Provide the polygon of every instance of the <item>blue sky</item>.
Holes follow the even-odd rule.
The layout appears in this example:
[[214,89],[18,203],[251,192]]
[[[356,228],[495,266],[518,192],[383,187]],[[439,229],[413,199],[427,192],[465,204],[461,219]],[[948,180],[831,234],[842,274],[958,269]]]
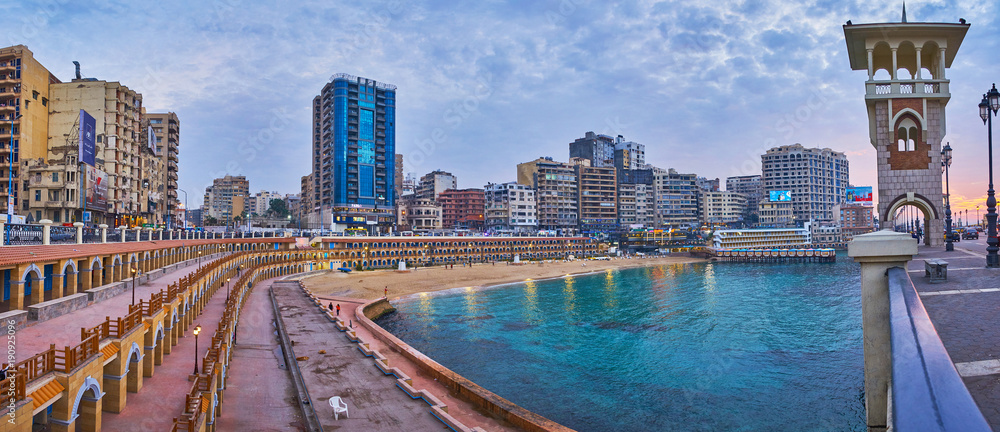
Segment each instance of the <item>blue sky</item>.
[[[0,4],[0,15],[15,23],[0,30],[1,45],[24,44],[62,81],[73,79],[73,60],[81,61],[84,76],[120,82],[142,93],[148,111],[175,111],[181,119],[180,184],[195,207],[212,178],[228,173],[247,175],[253,189],[298,193],[301,176],[310,172],[311,101],[334,72],[346,72],[398,85],[396,150],[406,157],[406,172],[453,171],[461,188],[515,180],[515,165],[543,155],[566,161],[569,143],[591,130],[645,143],[648,163],[710,177],[759,174],[760,154],[769,147],[799,142],[810,147],[829,147],[849,154],[853,184],[875,184],[875,152],[869,142],[863,97],[865,72],[849,70],[842,24],[899,21],[901,4],[896,1],[639,1],[614,3],[586,0],[445,2],[441,1],[295,2],[232,0],[145,2],[94,1],[86,6],[66,0],[44,0]],[[914,1],[907,5],[909,21],[954,22],[965,17],[972,25],[952,69],[947,139],[954,149],[953,196],[958,207],[984,198],[986,186],[986,130],[978,116],[977,103],[993,81],[1000,81],[999,6],[993,1]]]

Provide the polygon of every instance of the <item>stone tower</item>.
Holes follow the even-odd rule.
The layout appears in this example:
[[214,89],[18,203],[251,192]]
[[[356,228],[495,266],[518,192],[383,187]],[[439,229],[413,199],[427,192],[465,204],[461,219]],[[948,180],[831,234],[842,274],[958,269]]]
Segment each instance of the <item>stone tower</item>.
[[907,23],[904,7],[901,23],[853,24],[849,21],[843,26],[852,70],[868,70],[865,99],[868,112],[870,140],[877,152],[879,215],[882,228],[892,228],[892,215],[903,205],[913,205],[924,214],[924,244],[935,246],[943,244],[944,218],[940,145],[946,133],[945,107],[950,98],[949,85],[945,72],[951,65],[969,27],[963,18],[959,23]]

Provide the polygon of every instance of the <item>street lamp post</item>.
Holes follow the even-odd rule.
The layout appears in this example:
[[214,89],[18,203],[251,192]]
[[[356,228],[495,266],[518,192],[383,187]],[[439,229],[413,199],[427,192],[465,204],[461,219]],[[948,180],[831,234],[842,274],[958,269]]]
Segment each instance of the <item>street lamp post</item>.
[[226,298],[226,302],[228,303],[230,298],[230,282],[231,278],[227,278],[226,281],[227,294]]
[[135,281],[137,277],[137,269],[135,268],[131,268],[132,278],[132,303],[134,306],[135,302]]
[[989,187],[987,193],[987,212],[986,216],[987,222],[987,268],[996,268],[1000,267],[1000,256],[998,256],[998,248],[997,229],[996,224],[997,220],[995,191],[993,185],[992,146],[992,118],[1000,108],[1000,95],[994,83],[992,87],[984,97],[979,105],[981,118],[987,126],[988,130],[988,147]]
[[193,329],[193,333],[195,337],[194,366],[194,374],[198,374],[198,364],[197,360],[198,348],[198,336],[201,330],[201,325],[195,325],[197,326]]
[[980,206],[978,205],[976,206],[977,214],[977,227],[981,227],[982,225],[980,215]]
[[945,146],[941,151],[941,160],[942,168],[945,174],[946,191],[945,198],[945,209],[946,251],[954,251],[954,248],[952,236],[952,212],[950,206],[950,193],[949,170],[952,159],[952,149],[949,142]]

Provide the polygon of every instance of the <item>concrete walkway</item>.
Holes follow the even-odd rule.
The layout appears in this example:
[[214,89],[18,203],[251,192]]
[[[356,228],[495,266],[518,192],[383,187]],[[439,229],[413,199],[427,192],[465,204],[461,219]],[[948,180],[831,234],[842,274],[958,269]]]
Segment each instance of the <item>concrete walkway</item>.
[[[162,364],[156,366],[152,377],[144,378],[143,387],[138,393],[129,393],[125,410],[119,414],[105,412],[102,421],[103,432],[118,432],[154,430],[170,430],[174,418],[179,416],[184,409],[185,397],[190,390],[193,382],[188,381],[188,377],[193,373],[196,359],[200,370],[202,360],[207,352],[213,335],[225,309],[226,289],[222,287],[212,296],[200,315],[195,318],[187,333],[178,339],[178,344],[173,347],[170,355],[164,355]],[[198,352],[195,354],[195,338],[190,330],[198,325],[202,325],[202,333],[198,338]]]
[[[37,354],[49,348],[49,344],[55,344],[57,348],[78,345],[81,341],[81,328],[91,328],[104,322],[107,316],[115,319],[127,315],[132,299],[131,282],[130,289],[116,296],[61,316],[34,324],[30,321],[28,327],[17,331],[16,361],[21,361]],[[148,300],[153,293],[163,290],[183,277],[197,270],[198,264],[193,264],[162,276],[144,284],[138,281],[135,286],[135,299],[137,304],[140,300]],[[202,259],[202,265],[206,264],[212,260]]]
[[[943,247],[920,247],[917,254],[908,266],[908,272],[938,333],[973,397],[993,429],[1000,430],[1000,367],[990,367],[994,363],[1000,364],[1000,269],[985,269],[985,235],[978,240],[964,241],[955,244],[955,251],[946,252]],[[948,281],[932,285],[924,274],[924,259],[941,258],[949,263]]]
[[306,425],[296,400],[296,392],[291,376],[282,358],[274,324],[275,317],[269,294],[270,281],[263,281],[254,288],[243,309],[237,330],[229,379],[217,426],[219,431],[306,431]]
[[[415,400],[398,388],[394,377],[384,375],[375,365],[373,359],[365,357],[359,350],[356,343],[350,341],[319,310],[296,284],[275,284],[274,291],[288,335],[294,346],[294,355],[302,359],[298,364],[318,416],[325,430],[378,432],[415,431],[444,431],[449,429],[432,415],[428,404],[419,399]],[[327,401],[333,396],[341,396],[348,406],[350,418],[341,417],[336,421]]]

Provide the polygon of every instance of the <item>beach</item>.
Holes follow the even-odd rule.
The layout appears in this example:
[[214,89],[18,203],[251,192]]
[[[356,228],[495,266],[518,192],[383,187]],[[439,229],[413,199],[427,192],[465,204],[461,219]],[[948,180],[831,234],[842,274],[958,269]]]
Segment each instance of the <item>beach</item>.
[[402,272],[395,270],[380,270],[344,273],[334,271],[302,279],[306,287],[318,295],[323,295],[371,300],[383,297],[387,288],[389,300],[419,293],[466,287],[485,287],[494,285],[565,276],[569,274],[578,274],[625,268],[700,262],[705,259],[683,256],[671,256],[651,258],[628,258],[607,260],[587,260],[522,263],[518,265],[509,264],[504,262],[476,264],[470,267],[457,264],[452,268],[443,266],[423,267]]

